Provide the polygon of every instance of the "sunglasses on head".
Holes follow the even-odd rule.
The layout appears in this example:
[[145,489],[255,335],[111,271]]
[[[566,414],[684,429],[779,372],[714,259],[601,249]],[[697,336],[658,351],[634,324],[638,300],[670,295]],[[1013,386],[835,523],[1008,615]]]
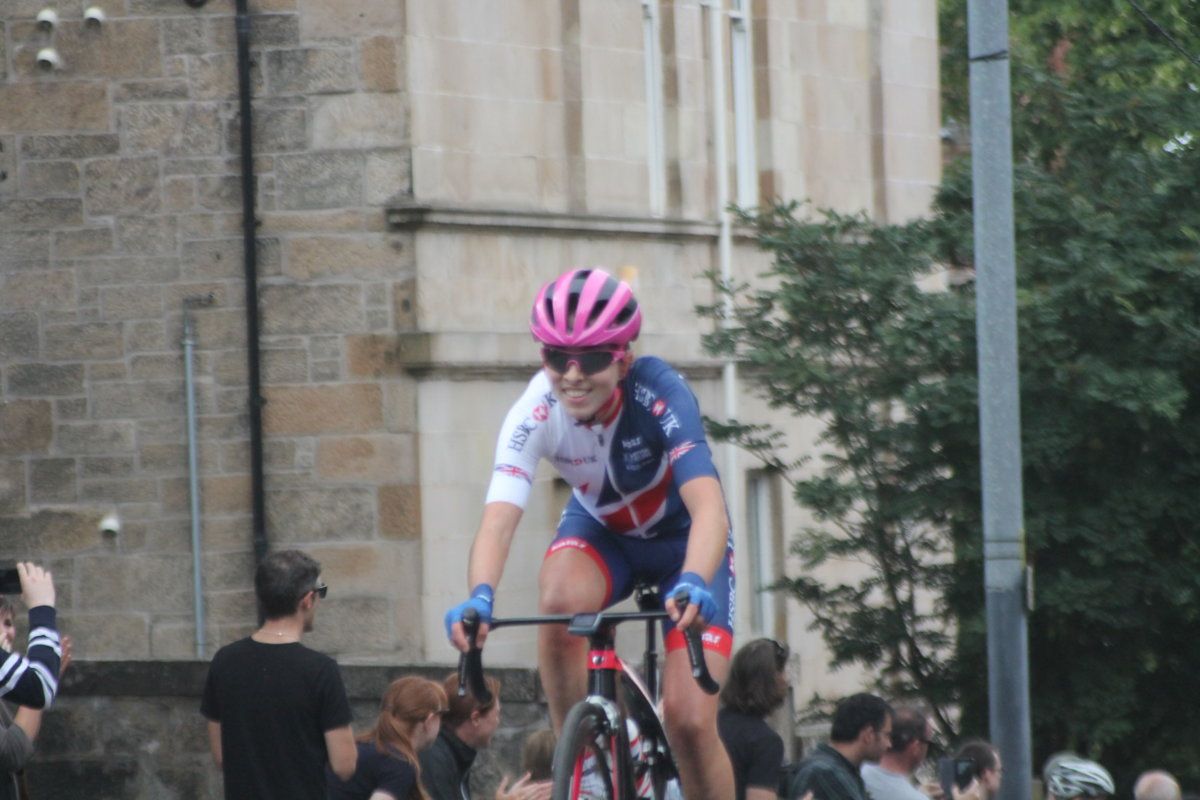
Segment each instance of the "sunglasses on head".
[[311,591],[315,592],[319,598],[323,599],[327,596],[328,586],[322,581],[318,581]]
[[782,670],[787,663],[790,653],[788,646],[771,638],[770,642],[773,648],[777,668]]
[[542,355],[544,364],[556,373],[566,373],[572,363],[576,364],[584,375],[593,375],[604,370],[615,361],[625,356],[625,349],[609,350],[570,350],[548,347],[542,347]]

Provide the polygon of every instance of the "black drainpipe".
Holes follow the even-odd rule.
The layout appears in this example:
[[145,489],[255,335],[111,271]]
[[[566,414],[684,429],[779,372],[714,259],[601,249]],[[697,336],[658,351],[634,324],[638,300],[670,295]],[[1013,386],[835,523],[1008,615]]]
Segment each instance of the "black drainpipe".
[[250,70],[250,19],[246,0],[236,0],[237,63],[239,98],[242,201],[243,211],[243,236],[249,396],[249,424],[252,482],[253,540],[256,565],[266,556],[268,545],[265,518],[262,418],[263,400],[260,386],[259,309],[257,283],[256,211],[252,132],[252,116]]

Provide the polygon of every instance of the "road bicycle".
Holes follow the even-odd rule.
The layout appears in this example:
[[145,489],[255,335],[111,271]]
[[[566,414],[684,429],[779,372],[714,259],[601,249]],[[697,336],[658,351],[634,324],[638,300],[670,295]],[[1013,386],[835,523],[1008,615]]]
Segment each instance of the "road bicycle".
[[[668,800],[679,778],[658,709],[659,683],[656,623],[668,616],[660,607],[658,594],[652,587],[640,585],[634,590],[639,611],[586,613],[492,619],[488,629],[531,625],[564,624],[570,634],[588,638],[588,696],[571,708],[564,721],[552,763],[552,800]],[[479,617],[469,610],[462,621],[471,648],[459,658],[459,694],[469,689],[481,703],[490,702],[490,693],[484,682],[481,649],[474,646]],[[646,625],[646,649],[643,662],[644,676],[616,654],[615,631],[617,624],[642,620]],[[706,667],[700,635],[691,629],[684,632],[693,678],[708,695],[720,689]],[[687,607],[687,591],[676,594],[677,607]],[[631,747],[630,720],[637,737],[636,745]]]

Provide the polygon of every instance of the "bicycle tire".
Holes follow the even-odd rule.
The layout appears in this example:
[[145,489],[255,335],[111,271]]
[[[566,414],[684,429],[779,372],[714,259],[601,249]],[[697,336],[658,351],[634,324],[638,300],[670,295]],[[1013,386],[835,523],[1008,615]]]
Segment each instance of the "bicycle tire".
[[625,800],[633,796],[629,787],[629,747],[623,727],[612,731],[605,708],[585,700],[575,705],[567,715],[554,755],[552,771],[553,778],[551,800]]

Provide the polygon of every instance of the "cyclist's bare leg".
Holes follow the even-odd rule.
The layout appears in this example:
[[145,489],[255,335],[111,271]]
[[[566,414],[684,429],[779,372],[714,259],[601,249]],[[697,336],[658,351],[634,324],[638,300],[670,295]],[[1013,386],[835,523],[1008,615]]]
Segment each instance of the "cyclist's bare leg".
[[[733,800],[735,789],[732,768],[717,729],[718,696],[705,694],[693,680],[686,650],[681,648],[667,653],[664,668],[663,696],[664,708],[663,713],[672,754],[680,773],[683,793],[690,800]],[[708,666],[713,677],[723,684],[728,673],[729,659],[716,653],[706,651]]]
[[[547,699],[553,728],[560,735],[563,722],[572,705],[584,697],[587,690],[586,639],[568,634],[565,625],[541,625],[539,629],[538,647],[540,676]],[[539,611],[543,614],[566,614],[600,611],[607,589],[605,577],[591,558],[578,550],[567,548],[551,554],[543,563],[539,577]]]

